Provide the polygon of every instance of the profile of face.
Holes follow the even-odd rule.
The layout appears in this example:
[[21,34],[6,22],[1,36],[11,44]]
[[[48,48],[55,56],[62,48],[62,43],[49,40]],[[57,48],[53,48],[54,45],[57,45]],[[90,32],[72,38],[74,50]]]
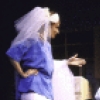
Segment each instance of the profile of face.
[[[51,34],[48,36],[53,39],[57,36],[56,35],[60,34],[59,33],[60,22],[56,22],[58,23],[51,23],[51,27],[50,31],[51,29]],[[43,35],[44,31],[43,33],[44,28],[43,30],[44,27],[45,26],[41,27],[40,31],[39,29],[40,37],[44,38],[43,37],[44,33]]]
[[58,33],[59,35],[59,32],[60,22],[56,22],[58,23],[51,23],[51,38],[55,38]]
[[[58,22],[51,22],[51,38],[55,38],[57,34],[59,34],[60,21],[59,19]],[[50,16],[53,16],[51,15],[56,14],[56,12],[52,11],[50,11]],[[57,18],[58,20],[58,16],[56,16]]]
[[[50,20],[51,26],[50,24],[51,28],[50,26],[51,34],[48,36],[51,38],[55,38],[58,33],[59,35],[59,32],[60,22],[58,17],[57,15],[55,19],[54,16],[53,17],[53,20]],[[39,35],[41,36],[39,37],[43,37],[44,33],[43,31],[44,29],[43,30],[44,26],[43,25],[39,31],[39,33],[43,33]],[[49,11],[49,15],[50,14],[49,16],[53,16],[52,15],[57,14],[55,12],[51,11]],[[47,15],[48,9],[45,8],[46,15]],[[57,20],[57,21],[56,22],[56,20]]]

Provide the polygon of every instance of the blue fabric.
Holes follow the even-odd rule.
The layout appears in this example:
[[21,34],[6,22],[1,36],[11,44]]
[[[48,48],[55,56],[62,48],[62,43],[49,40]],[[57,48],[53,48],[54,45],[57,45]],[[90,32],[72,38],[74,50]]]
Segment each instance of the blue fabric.
[[[49,99],[53,100],[52,86],[51,82],[53,70],[53,61],[51,49],[51,45],[47,42],[47,44],[46,42],[44,47],[43,41],[37,41],[37,42],[31,39],[27,39],[29,40],[23,42],[23,43],[15,45],[15,46],[9,48],[7,52],[6,53],[8,56],[9,57],[19,62],[21,62],[21,65],[23,69],[34,68],[38,69],[39,71],[38,75],[32,75],[26,78],[23,78],[17,75],[17,87],[17,91],[22,92],[28,92],[30,90],[35,92],[41,95],[43,95],[47,97]],[[19,98],[18,95],[17,98]]]

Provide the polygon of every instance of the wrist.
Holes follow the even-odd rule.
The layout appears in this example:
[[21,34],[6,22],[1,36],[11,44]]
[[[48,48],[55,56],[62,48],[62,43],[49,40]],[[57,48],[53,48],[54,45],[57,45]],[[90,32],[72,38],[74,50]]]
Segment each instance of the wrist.
[[66,59],[66,64],[69,65],[70,65],[70,63],[68,59]]
[[22,72],[19,74],[23,77],[25,77],[25,73],[23,72]]
[[68,65],[71,65],[71,62],[67,62]]
[[68,59],[67,61],[67,65],[71,65],[71,63]]

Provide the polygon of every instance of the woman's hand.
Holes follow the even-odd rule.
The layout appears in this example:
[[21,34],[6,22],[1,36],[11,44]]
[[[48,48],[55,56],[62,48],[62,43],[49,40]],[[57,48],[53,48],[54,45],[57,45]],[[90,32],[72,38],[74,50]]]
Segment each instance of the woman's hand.
[[30,76],[31,75],[37,75],[38,74],[38,70],[36,69],[29,69],[21,76],[25,78],[26,78]]
[[14,67],[18,73],[20,75],[25,78],[27,78],[29,76],[35,74],[33,75],[37,75],[38,74],[38,70],[36,69],[28,69],[25,73],[23,70],[19,62],[15,61],[15,60],[10,58],[11,63]]
[[81,66],[86,64],[86,63],[85,59],[81,58],[78,58],[78,54],[75,55],[68,59],[68,65],[73,65],[81,67],[83,67]]

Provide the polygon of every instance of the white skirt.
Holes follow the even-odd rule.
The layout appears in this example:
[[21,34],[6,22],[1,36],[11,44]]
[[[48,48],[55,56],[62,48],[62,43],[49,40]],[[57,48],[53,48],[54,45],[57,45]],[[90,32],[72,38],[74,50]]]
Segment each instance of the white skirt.
[[75,100],[75,90],[74,79],[74,75],[73,74],[67,65],[67,60],[54,60],[54,70],[52,82],[54,95],[54,100]]
[[40,95],[36,93],[23,93],[21,96],[21,100],[51,100],[49,99],[48,99],[44,96]]

